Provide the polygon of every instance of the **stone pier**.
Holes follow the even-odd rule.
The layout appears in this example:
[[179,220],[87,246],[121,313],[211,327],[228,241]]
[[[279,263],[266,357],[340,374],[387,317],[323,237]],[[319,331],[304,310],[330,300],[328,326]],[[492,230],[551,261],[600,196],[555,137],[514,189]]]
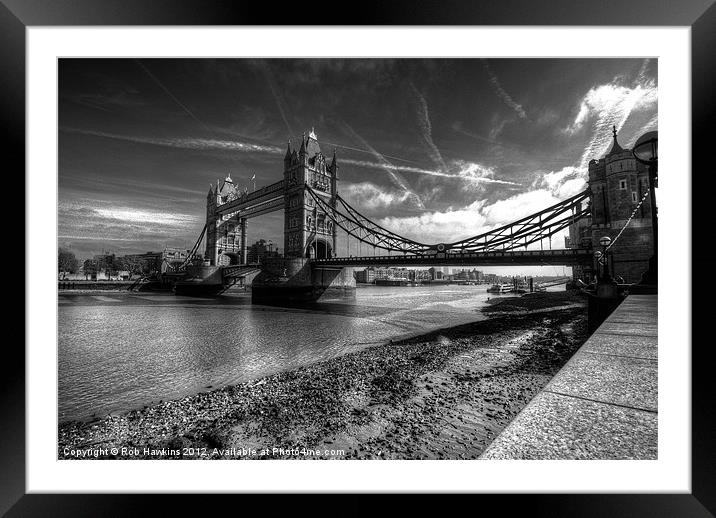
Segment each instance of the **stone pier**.
[[352,268],[347,267],[321,266],[316,265],[311,259],[303,258],[276,258],[267,260],[262,266],[262,271],[252,280],[252,303],[266,304],[304,303],[339,298],[354,298],[356,286]]

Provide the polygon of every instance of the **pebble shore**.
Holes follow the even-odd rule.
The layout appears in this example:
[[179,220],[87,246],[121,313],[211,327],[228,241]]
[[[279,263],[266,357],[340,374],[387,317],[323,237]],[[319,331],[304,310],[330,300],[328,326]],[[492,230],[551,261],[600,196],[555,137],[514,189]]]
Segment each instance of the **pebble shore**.
[[105,416],[94,421],[61,423],[58,432],[58,459],[100,458],[138,459],[476,459],[510,420],[539,392],[588,337],[586,301],[579,295],[563,291],[495,299],[482,311],[488,319],[377,346],[262,379],[157,404],[118,415]]

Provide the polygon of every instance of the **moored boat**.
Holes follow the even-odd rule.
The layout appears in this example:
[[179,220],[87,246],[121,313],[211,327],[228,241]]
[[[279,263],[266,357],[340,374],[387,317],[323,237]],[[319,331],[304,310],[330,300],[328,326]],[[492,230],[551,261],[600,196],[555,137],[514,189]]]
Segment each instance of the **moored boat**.
[[511,284],[494,284],[489,288],[488,287],[487,292],[494,293],[509,293],[513,291],[514,291],[514,286]]

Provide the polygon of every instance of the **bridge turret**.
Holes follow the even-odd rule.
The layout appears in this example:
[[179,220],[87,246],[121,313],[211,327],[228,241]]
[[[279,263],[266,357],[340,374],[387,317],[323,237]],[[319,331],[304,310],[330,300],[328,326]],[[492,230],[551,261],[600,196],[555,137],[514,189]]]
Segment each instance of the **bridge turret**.
[[589,175],[589,185],[591,193],[591,208],[592,222],[595,224],[605,224],[608,217],[605,166],[605,159],[591,160],[588,165]]
[[331,173],[334,177],[337,173],[337,161],[336,150],[334,147],[333,152],[333,156],[328,168]]
[[209,259],[211,265],[215,265],[217,256],[216,249],[216,211],[217,201],[218,181],[216,187],[211,183],[207,196],[206,211],[206,228],[205,241],[206,245],[205,252],[205,257]]
[[329,216],[317,208],[313,199],[306,190],[307,186],[335,204],[336,183],[335,179],[337,168],[335,156],[329,166],[321,150],[315,130],[312,129],[308,134],[304,133],[301,140],[301,145],[297,155],[295,150],[291,151],[291,160],[284,159],[285,202],[284,247],[286,257],[329,257],[335,249],[336,238],[334,226]]
[[284,159],[284,168],[287,169],[290,167],[292,160],[291,140],[289,138],[287,146],[287,150]]
[[303,162],[305,162],[306,158],[306,144],[305,133],[302,134],[301,146],[298,153],[299,159]]
[[[619,235],[619,243],[610,250],[610,262],[613,275],[621,276],[626,282],[636,282],[648,267],[648,261],[652,253],[652,240],[649,197],[640,205],[642,198],[649,188],[646,168],[636,161],[630,149],[624,149],[617,140],[617,129],[613,125],[612,132],[613,141],[611,147],[604,157],[597,160],[590,160],[588,166],[591,197],[590,204],[591,220],[588,228],[584,229],[586,237],[590,237],[593,244],[598,243],[600,238],[609,237],[613,240]],[[582,229],[570,229],[570,234],[582,236]],[[640,209],[634,214],[634,218],[627,222],[638,205]],[[576,269],[575,276],[581,277]]]
[[617,140],[617,131],[614,125],[613,130],[613,144],[611,149],[605,157],[606,169],[606,182],[608,195],[609,221],[615,221],[626,220],[634,209],[641,198],[638,176],[637,163],[630,150],[622,149]]

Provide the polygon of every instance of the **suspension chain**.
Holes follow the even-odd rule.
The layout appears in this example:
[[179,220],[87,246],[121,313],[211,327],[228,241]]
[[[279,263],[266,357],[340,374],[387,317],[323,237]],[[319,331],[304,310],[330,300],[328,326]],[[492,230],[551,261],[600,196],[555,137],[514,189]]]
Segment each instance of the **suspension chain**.
[[641,206],[649,194],[649,191],[646,191],[626,222],[617,235],[611,242],[607,248],[605,249],[604,253],[608,252],[610,248],[614,246],[629,224],[634,217]]

